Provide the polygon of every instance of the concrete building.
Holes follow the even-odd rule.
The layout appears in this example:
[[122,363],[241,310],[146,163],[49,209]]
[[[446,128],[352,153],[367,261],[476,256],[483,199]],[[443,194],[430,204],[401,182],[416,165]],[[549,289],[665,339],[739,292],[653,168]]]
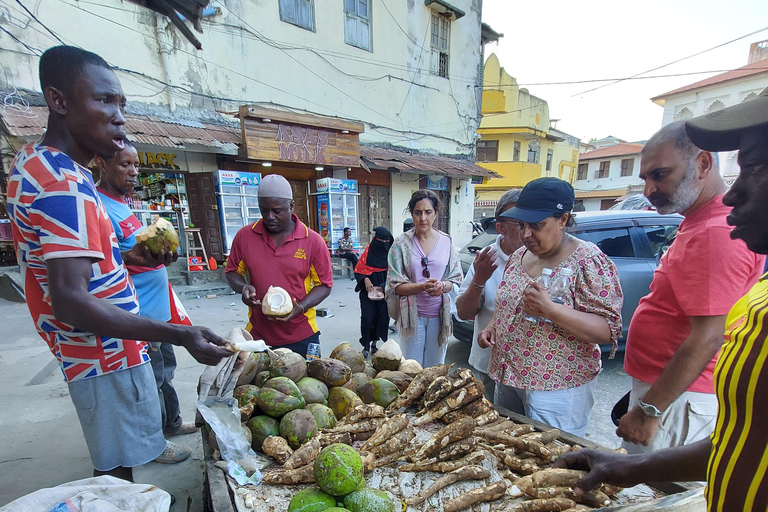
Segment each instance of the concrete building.
[[579,161],[576,179],[574,183],[575,194],[577,201],[577,208],[586,211],[605,210],[614,205],[616,201],[626,195],[636,193],[642,193],[642,182],[639,177],[640,165],[640,152],[645,144],[635,143],[617,142],[583,153],[579,157]]
[[[663,108],[662,127],[674,121],[688,119],[753,99],[768,86],[768,39],[751,44],[747,65],[653,97],[652,101]],[[725,152],[720,154],[720,171],[727,183],[732,183],[740,171],[736,159],[737,152]]]
[[519,87],[515,78],[508,74],[500,64],[497,55],[491,54],[486,61],[483,76],[482,111],[476,161],[480,166],[495,172],[501,176],[476,185],[475,220],[492,215],[497,201],[510,188],[522,187],[531,180],[543,177],[557,177],[573,183],[578,157],[580,140],[550,126],[551,121],[547,102],[531,94],[524,88]]
[[[404,209],[412,191],[422,186],[435,188],[446,206],[438,224],[461,246],[470,239],[475,183],[494,175],[474,164],[475,136],[478,127],[483,44],[501,36],[480,22],[481,1],[467,0],[380,3],[374,0],[319,2],[315,0],[281,0],[273,2],[216,1],[192,20],[171,22],[167,16],[131,2],[112,0],[85,3],[65,0],[51,4],[45,3],[28,13],[15,3],[0,5],[0,88],[7,100],[2,116],[2,169],[5,174],[19,144],[39,138],[47,116],[36,76],[40,52],[62,42],[97,52],[115,67],[128,98],[129,127],[138,143],[147,175],[182,181],[160,189],[163,195],[144,198],[142,204],[167,199],[201,229],[206,249],[220,260],[226,255],[215,185],[219,170],[282,174],[293,183],[299,218],[318,230],[316,179],[327,177],[358,180],[361,246],[368,243],[372,226],[385,225],[397,236],[401,231]],[[296,127],[329,141],[324,153],[280,150],[278,136]],[[203,31],[193,34],[190,24]],[[193,4],[185,0],[173,4]]]

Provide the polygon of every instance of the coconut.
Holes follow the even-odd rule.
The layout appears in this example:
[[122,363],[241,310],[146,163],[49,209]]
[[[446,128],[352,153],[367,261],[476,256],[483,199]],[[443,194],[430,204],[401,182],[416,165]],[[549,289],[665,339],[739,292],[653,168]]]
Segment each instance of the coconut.
[[317,425],[318,430],[328,429],[336,426],[337,420],[332,410],[328,406],[318,403],[314,403],[306,405],[306,410],[310,411],[314,417]]
[[253,417],[247,422],[247,426],[250,430],[252,434],[252,440],[251,445],[254,450],[261,451],[263,442],[267,437],[279,435],[279,421],[269,416],[263,415]]
[[241,423],[242,430],[245,437],[248,443],[251,444],[253,438],[251,430],[249,429],[245,423]]
[[415,360],[411,359],[403,359],[400,364],[399,371],[407,374],[412,377],[414,377],[420,373],[423,369],[421,365]]
[[355,407],[363,404],[363,403],[359,396],[349,389],[341,387],[334,387],[329,389],[329,395],[328,402],[329,406],[333,411],[337,419],[340,420],[350,412]]
[[385,370],[377,373],[376,379],[385,379],[393,383],[398,389],[401,393],[405,391],[410,384],[413,379],[411,376],[401,371],[395,371]]
[[364,370],[364,374],[365,372],[371,379],[375,378],[378,372],[370,363],[366,362],[366,366]]
[[287,377],[296,382],[297,382],[307,375],[307,366],[305,358],[298,354],[292,351],[286,354],[277,354],[273,352],[270,355],[270,378],[282,377]]
[[255,410],[255,404],[249,403],[239,408],[240,415],[240,419],[241,423],[245,423],[250,419],[253,414]]
[[258,407],[268,415],[278,418],[292,410],[302,408],[306,405],[304,399],[295,383],[290,379],[286,377],[278,377],[268,380],[260,390],[257,401]]
[[297,382],[297,386],[301,392],[307,404],[316,403],[322,403],[328,399],[328,387],[322,382],[311,377],[305,377]]
[[284,317],[289,315],[293,309],[293,301],[287,291],[280,287],[269,286],[268,290],[263,299],[262,300],[262,311],[264,315],[275,317]]
[[359,395],[361,390],[364,385],[371,381],[371,377],[367,373],[359,372],[361,373],[353,373],[349,380],[343,387],[351,390]]
[[345,444],[337,443],[322,449],[314,462],[314,477],[319,488],[332,496],[343,496],[359,488],[364,481],[363,474],[363,462],[359,453],[353,448]]
[[393,340],[387,340],[372,357],[373,367],[378,371],[387,370],[398,371],[402,357],[402,352],[398,343]]
[[398,508],[390,495],[383,491],[367,487],[353,491],[344,497],[343,502],[346,509],[352,512],[397,512]]
[[233,397],[238,400],[238,405],[242,407],[250,403],[255,404],[257,400],[259,391],[258,387],[254,385],[247,384],[236,387],[233,392]]
[[237,381],[237,386],[254,383],[256,376],[262,371],[269,369],[269,356],[265,353],[253,352],[247,355],[243,369]]
[[331,353],[330,358],[342,361],[348,365],[353,373],[362,372],[364,371],[366,362],[364,357],[361,351],[355,350],[349,342],[343,342],[335,347]]
[[308,367],[308,372],[309,376],[317,379],[326,384],[329,388],[344,385],[349,379],[352,373],[350,367],[345,363],[336,359],[328,358],[319,358],[309,362]]
[[305,409],[296,409],[285,414],[280,422],[279,431],[281,436],[287,440],[289,444],[294,450],[298,448],[316,434],[317,430],[317,423],[312,413]]
[[140,230],[136,235],[136,243],[145,245],[154,256],[162,251],[171,252],[175,252],[179,246],[179,238],[177,233],[170,221],[162,217],[157,216],[150,225]]
[[300,491],[294,495],[289,504],[288,508],[288,512],[323,512],[332,508],[337,504],[336,498],[316,488],[308,488]]
[[360,397],[364,403],[375,403],[385,408],[389,406],[397,397],[400,393],[396,385],[388,380],[376,378],[364,385],[360,393]]
[[270,379],[270,374],[269,370],[264,370],[266,371],[259,372],[254,380],[254,384],[258,387],[262,387],[266,381]]

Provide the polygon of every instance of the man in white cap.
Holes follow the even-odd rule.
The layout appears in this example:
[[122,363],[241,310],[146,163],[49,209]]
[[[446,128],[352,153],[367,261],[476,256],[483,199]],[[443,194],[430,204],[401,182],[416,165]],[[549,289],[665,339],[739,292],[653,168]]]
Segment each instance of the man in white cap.
[[[279,175],[268,175],[263,177],[259,186],[258,195],[262,219],[241,229],[234,238],[225,270],[227,282],[234,291],[242,295],[242,300],[249,308],[249,323],[246,329],[257,339],[262,339],[271,347],[285,347],[306,357],[308,345],[314,343],[319,344],[319,332],[315,317],[315,307],[329,296],[333,282],[330,255],[324,241],[320,235],[303,224],[293,212],[294,204],[291,186],[285,178]],[[293,297],[294,305],[292,312],[284,318],[268,317],[262,313],[261,302],[271,285],[285,289]]]
[[[586,450],[565,455],[556,465],[591,470],[578,486],[578,494],[602,482],[628,486],[647,481],[668,481],[707,480],[706,498],[709,511],[768,510],[768,481],[765,477],[765,469],[768,465],[768,435],[764,426],[768,423],[768,387],[764,381],[768,378],[768,342],[768,274],[765,274],[732,308],[726,319],[724,341],[714,374],[718,408],[716,425],[712,436],[691,445],[666,449],[648,454],[624,456],[610,452]],[[740,175],[723,198],[723,203],[733,208],[726,221],[733,227],[730,238],[743,240],[749,249],[760,254],[768,254],[768,225],[764,208],[768,202],[768,88],[756,99],[689,120],[686,124],[687,135],[695,145],[707,151],[739,150]]]

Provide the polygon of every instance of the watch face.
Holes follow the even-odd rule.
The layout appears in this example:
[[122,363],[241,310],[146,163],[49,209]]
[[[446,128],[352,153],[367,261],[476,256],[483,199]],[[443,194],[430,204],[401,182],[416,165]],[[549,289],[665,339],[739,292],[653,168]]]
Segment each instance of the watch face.
[[661,413],[655,406],[648,404],[642,403],[640,406],[642,411],[648,416],[653,417],[658,417],[662,414]]

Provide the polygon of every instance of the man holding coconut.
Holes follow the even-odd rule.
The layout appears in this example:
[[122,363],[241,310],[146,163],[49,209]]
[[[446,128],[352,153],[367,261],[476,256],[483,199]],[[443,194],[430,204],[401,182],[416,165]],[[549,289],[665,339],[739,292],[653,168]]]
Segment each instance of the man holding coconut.
[[[326,244],[320,235],[303,224],[293,212],[294,204],[290,183],[280,175],[267,175],[262,178],[258,192],[262,220],[241,229],[234,238],[225,270],[227,281],[231,288],[242,296],[242,300],[249,308],[249,322],[246,328],[255,339],[262,339],[270,346],[287,348],[305,357],[310,343],[319,344],[319,331],[315,317],[315,307],[329,296],[333,282],[331,260]],[[269,304],[262,308],[262,301],[272,287],[282,288],[285,293],[272,289]]]

